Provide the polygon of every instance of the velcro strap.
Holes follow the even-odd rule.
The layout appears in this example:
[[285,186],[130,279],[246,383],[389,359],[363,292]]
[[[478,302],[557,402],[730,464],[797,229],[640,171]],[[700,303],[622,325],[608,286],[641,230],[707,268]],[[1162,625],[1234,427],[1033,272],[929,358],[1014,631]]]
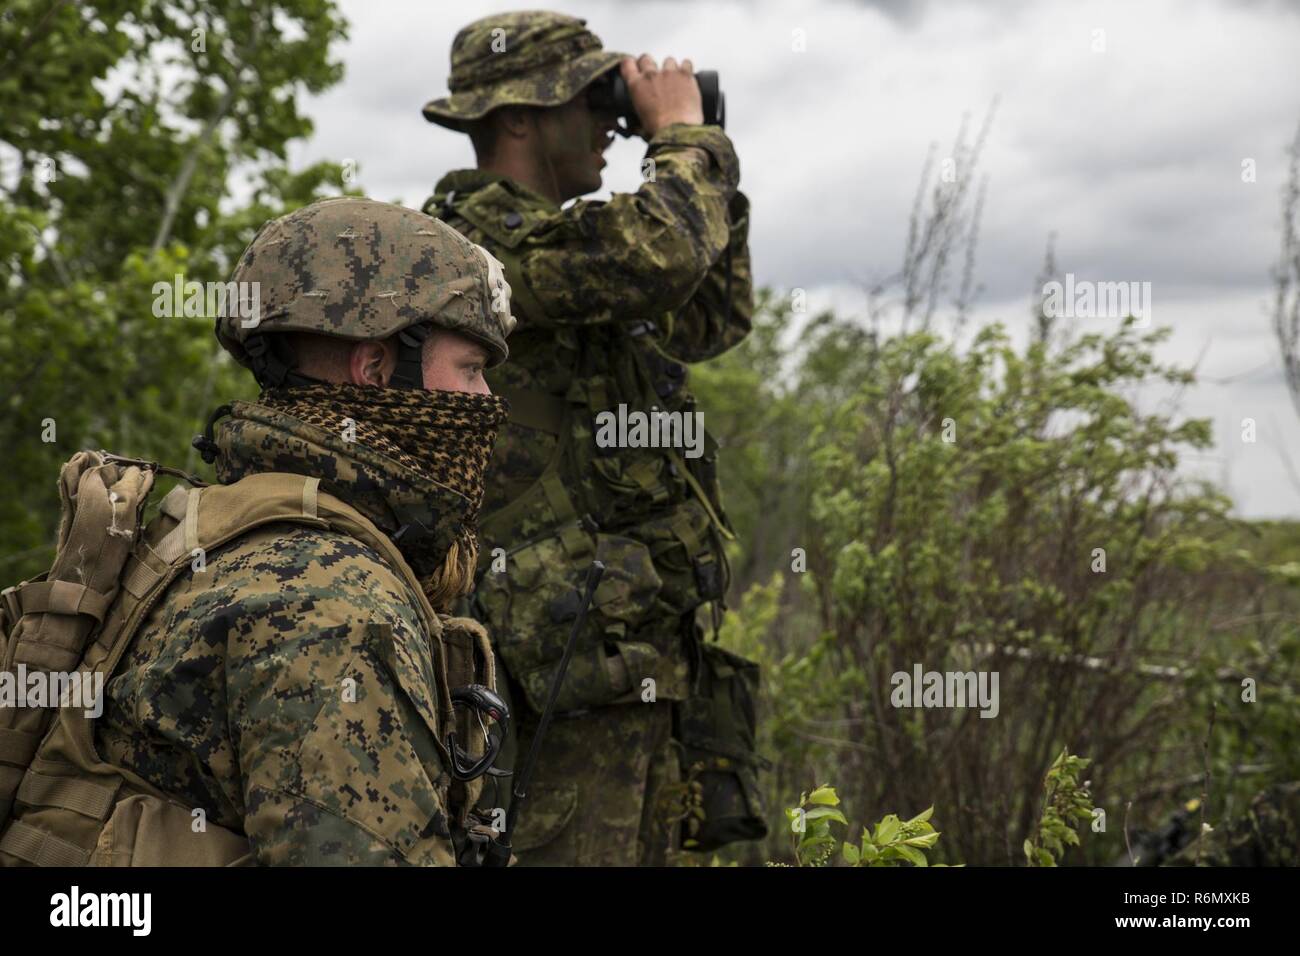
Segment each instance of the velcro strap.
[[674,534],[683,545],[689,557],[693,558],[706,550],[706,541],[698,534],[684,508],[679,507],[672,512],[669,524]]
[[187,500],[190,491],[185,485],[177,485],[160,502],[160,511],[181,523],[185,519]]
[[558,521],[563,522],[556,528],[556,533],[567,554],[574,559],[592,556],[592,539],[584,530],[581,522],[577,519],[571,500],[565,491],[562,482],[554,471],[549,470],[541,476],[540,483],[553,513]]
[[547,471],[542,475],[540,482],[555,519],[560,522],[576,520],[577,516],[569,496],[565,490],[562,482],[554,471]]
[[128,560],[126,568],[122,578],[122,586],[133,596],[137,599],[141,599],[158,581],[163,576],[133,554]]
[[200,547],[198,531],[200,498],[202,497],[202,489],[194,488],[188,496],[186,514],[181,526],[184,530],[184,551],[191,554]]
[[88,863],[90,852],[51,834],[38,829],[20,820],[13,820],[0,841],[0,852],[9,854],[27,863],[39,866],[62,867],[82,867]]
[[637,485],[646,496],[655,504],[661,504],[669,499],[669,490],[660,478],[653,461],[642,459],[634,462],[624,470],[624,475]]
[[25,766],[29,764],[40,742],[40,735],[10,728],[0,728],[0,762]]
[[318,500],[320,481],[319,477],[309,477],[304,482],[302,494],[302,512],[304,516],[314,518],[318,517]]
[[593,556],[591,539],[583,530],[579,522],[568,522],[559,528],[557,533],[562,545],[569,556],[576,559],[584,559]]
[[159,543],[157,548],[152,550],[164,565],[170,566],[183,554],[189,553],[186,548],[186,540],[187,526],[182,523],[167,533]]
[[18,599],[24,614],[49,613],[71,615],[86,614],[101,623],[111,602],[108,597],[81,584],[62,580],[29,583],[18,588]]
[[509,403],[511,423],[546,432],[558,436],[563,435],[565,418],[569,407],[565,400],[539,390],[522,388],[498,387],[493,391]]
[[114,802],[116,787],[108,787],[80,778],[42,775],[29,770],[17,792],[17,800],[28,805],[55,807],[72,811],[97,820],[105,819]]

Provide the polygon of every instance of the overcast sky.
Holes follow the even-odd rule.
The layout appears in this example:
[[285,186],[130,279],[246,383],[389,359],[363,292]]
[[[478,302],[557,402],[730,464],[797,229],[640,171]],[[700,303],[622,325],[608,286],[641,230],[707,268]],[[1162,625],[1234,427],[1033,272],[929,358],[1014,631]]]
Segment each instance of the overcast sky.
[[[727,95],[727,127],[741,158],[742,186],[753,202],[751,241],[757,283],[806,290],[812,307],[830,304],[848,314],[865,313],[864,283],[897,269],[920,167],[932,142],[942,159],[965,113],[978,122],[996,96],[999,103],[981,165],[989,180],[975,273],[984,287],[973,322],[1002,320],[1020,336],[1028,329],[1030,297],[1049,233],[1055,231],[1058,268],[1085,280],[1151,282],[1153,323],[1174,328],[1161,358],[1199,366],[1203,381],[1182,397],[1185,414],[1213,419],[1218,448],[1189,466],[1227,486],[1244,517],[1300,516],[1300,486],[1287,475],[1286,456],[1300,473],[1300,422],[1288,399],[1271,330],[1269,269],[1277,259],[1286,146],[1300,123],[1300,2],[1261,0],[1129,0],[1125,2],[907,0],[774,2],[642,2],[553,3],[551,8],[584,17],[610,50],[691,57],[698,69],[718,69]],[[339,0],[351,26],[342,84],[307,104],[317,132],[291,155],[296,166],[321,158],[355,161],[361,186],[373,197],[419,206],[444,171],[473,164],[468,139],[423,121],[420,106],[446,90],[450,46],[457,29],[473,19],[520,5],[491,2],[430,3],[425,0]],[[609,151],[605,193],[636,189],[643,143],[619,140]],[[1258,441],[1242,442],[1243,418],[1256,419]],[[1243,182],[1242,161],[1254,160],[1255,182]],[[795,51],[795,30],[803,31],[805,50]],[[1108,320],[1079,320],[1098,329]]]

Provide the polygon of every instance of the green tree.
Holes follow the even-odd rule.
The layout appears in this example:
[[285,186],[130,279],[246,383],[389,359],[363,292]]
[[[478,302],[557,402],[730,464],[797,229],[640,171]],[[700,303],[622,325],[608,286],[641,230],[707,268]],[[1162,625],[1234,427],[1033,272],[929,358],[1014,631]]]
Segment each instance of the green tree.
[[344,187],[340,166],[324,162],[293,174],[285,168],[287,143],[312,132],[298,100],[340,80],[343,70],[330,50],[346,30],[330,0],[91,0],[15,0],[0,15],[0,404],[0,446],[7,452],[0,488],[7,506],[0,515],[0,577],[17,580],[46,566],[58,508],[53,486],[59,464],[79,448],[94,446],[197,469],[187,445],[218,398],[249,396],[251,382],[216,348],[211,316],[155,316],[155,283],[222,280],[262,221]]

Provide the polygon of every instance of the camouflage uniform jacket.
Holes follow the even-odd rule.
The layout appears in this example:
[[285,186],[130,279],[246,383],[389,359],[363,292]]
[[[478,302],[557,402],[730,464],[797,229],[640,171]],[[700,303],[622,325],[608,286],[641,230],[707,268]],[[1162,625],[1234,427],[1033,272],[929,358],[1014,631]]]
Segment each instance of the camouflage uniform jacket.
[[[722,540],[728,533],[716,483],[715,445],[708,439],[701,454],[657,447],[600,447],[594,437],[600,412],[695,413],[683,363],[713,358],[740,342],[750,329],[753,298],[748,242],[748,199],[738,191],[739,163],[730,140],[719,127],[675,124],[661,130],[649,141],[640,189],[605,202],[579,200],[565,209],[510,179],[483,170],[459,170],[444,176],[423,211],[443,219],[504,262],[518,324],[511,340],[511,360],[488,377],[494,391],[511,401],[512,417],[496,443],[480,525],[485,563],[495,547],[507,548],[518,574],[487,575],[476,596],[502,658],[535,706],[544,696],[587,563],[595,555],[610,568],[593,604],[586,641],[575,657],[559,703],[562,710],[637,699],[644,677],[654,677],[659,699],[685,697],[688,650],[681,646],[681,619],[703,603],[720,600],[727,584]],[[617,650],[624,675],[609,675],[603,645]]]
[[[205,555],[205,568],[178,577],[151,611],[106,686],[108,701],[95,738],[103,759],[131,770],[216,823],[246,835],[258,864],[453,864],[449,827],[448,779],[435,744],[438,725],[435,649],[440,634],[428,634],[409,584],[374,549],[343,533],[296,524],[270,524]],[[257,471],[283,471],[323,477],[321,488],[359,509],[386,533],[382,494],[402,492],[401,481],[351,457],[312,427],[253,405],[235,404],[235,418],[222,424],[218,436],[230,481]]]

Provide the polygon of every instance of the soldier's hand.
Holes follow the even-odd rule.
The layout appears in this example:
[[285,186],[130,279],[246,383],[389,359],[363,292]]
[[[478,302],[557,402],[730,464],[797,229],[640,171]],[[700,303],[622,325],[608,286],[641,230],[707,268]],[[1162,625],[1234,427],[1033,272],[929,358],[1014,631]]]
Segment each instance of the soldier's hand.
[[638,59],[626,58],[621,62],[620,68],[646,139],[653,137],[660,129],[674,123],[702,124],[704,120],[701,94],[689,59],[683,60],[680,66],[673,57],[666,58],[661,68],[649,54],[644,54]]

